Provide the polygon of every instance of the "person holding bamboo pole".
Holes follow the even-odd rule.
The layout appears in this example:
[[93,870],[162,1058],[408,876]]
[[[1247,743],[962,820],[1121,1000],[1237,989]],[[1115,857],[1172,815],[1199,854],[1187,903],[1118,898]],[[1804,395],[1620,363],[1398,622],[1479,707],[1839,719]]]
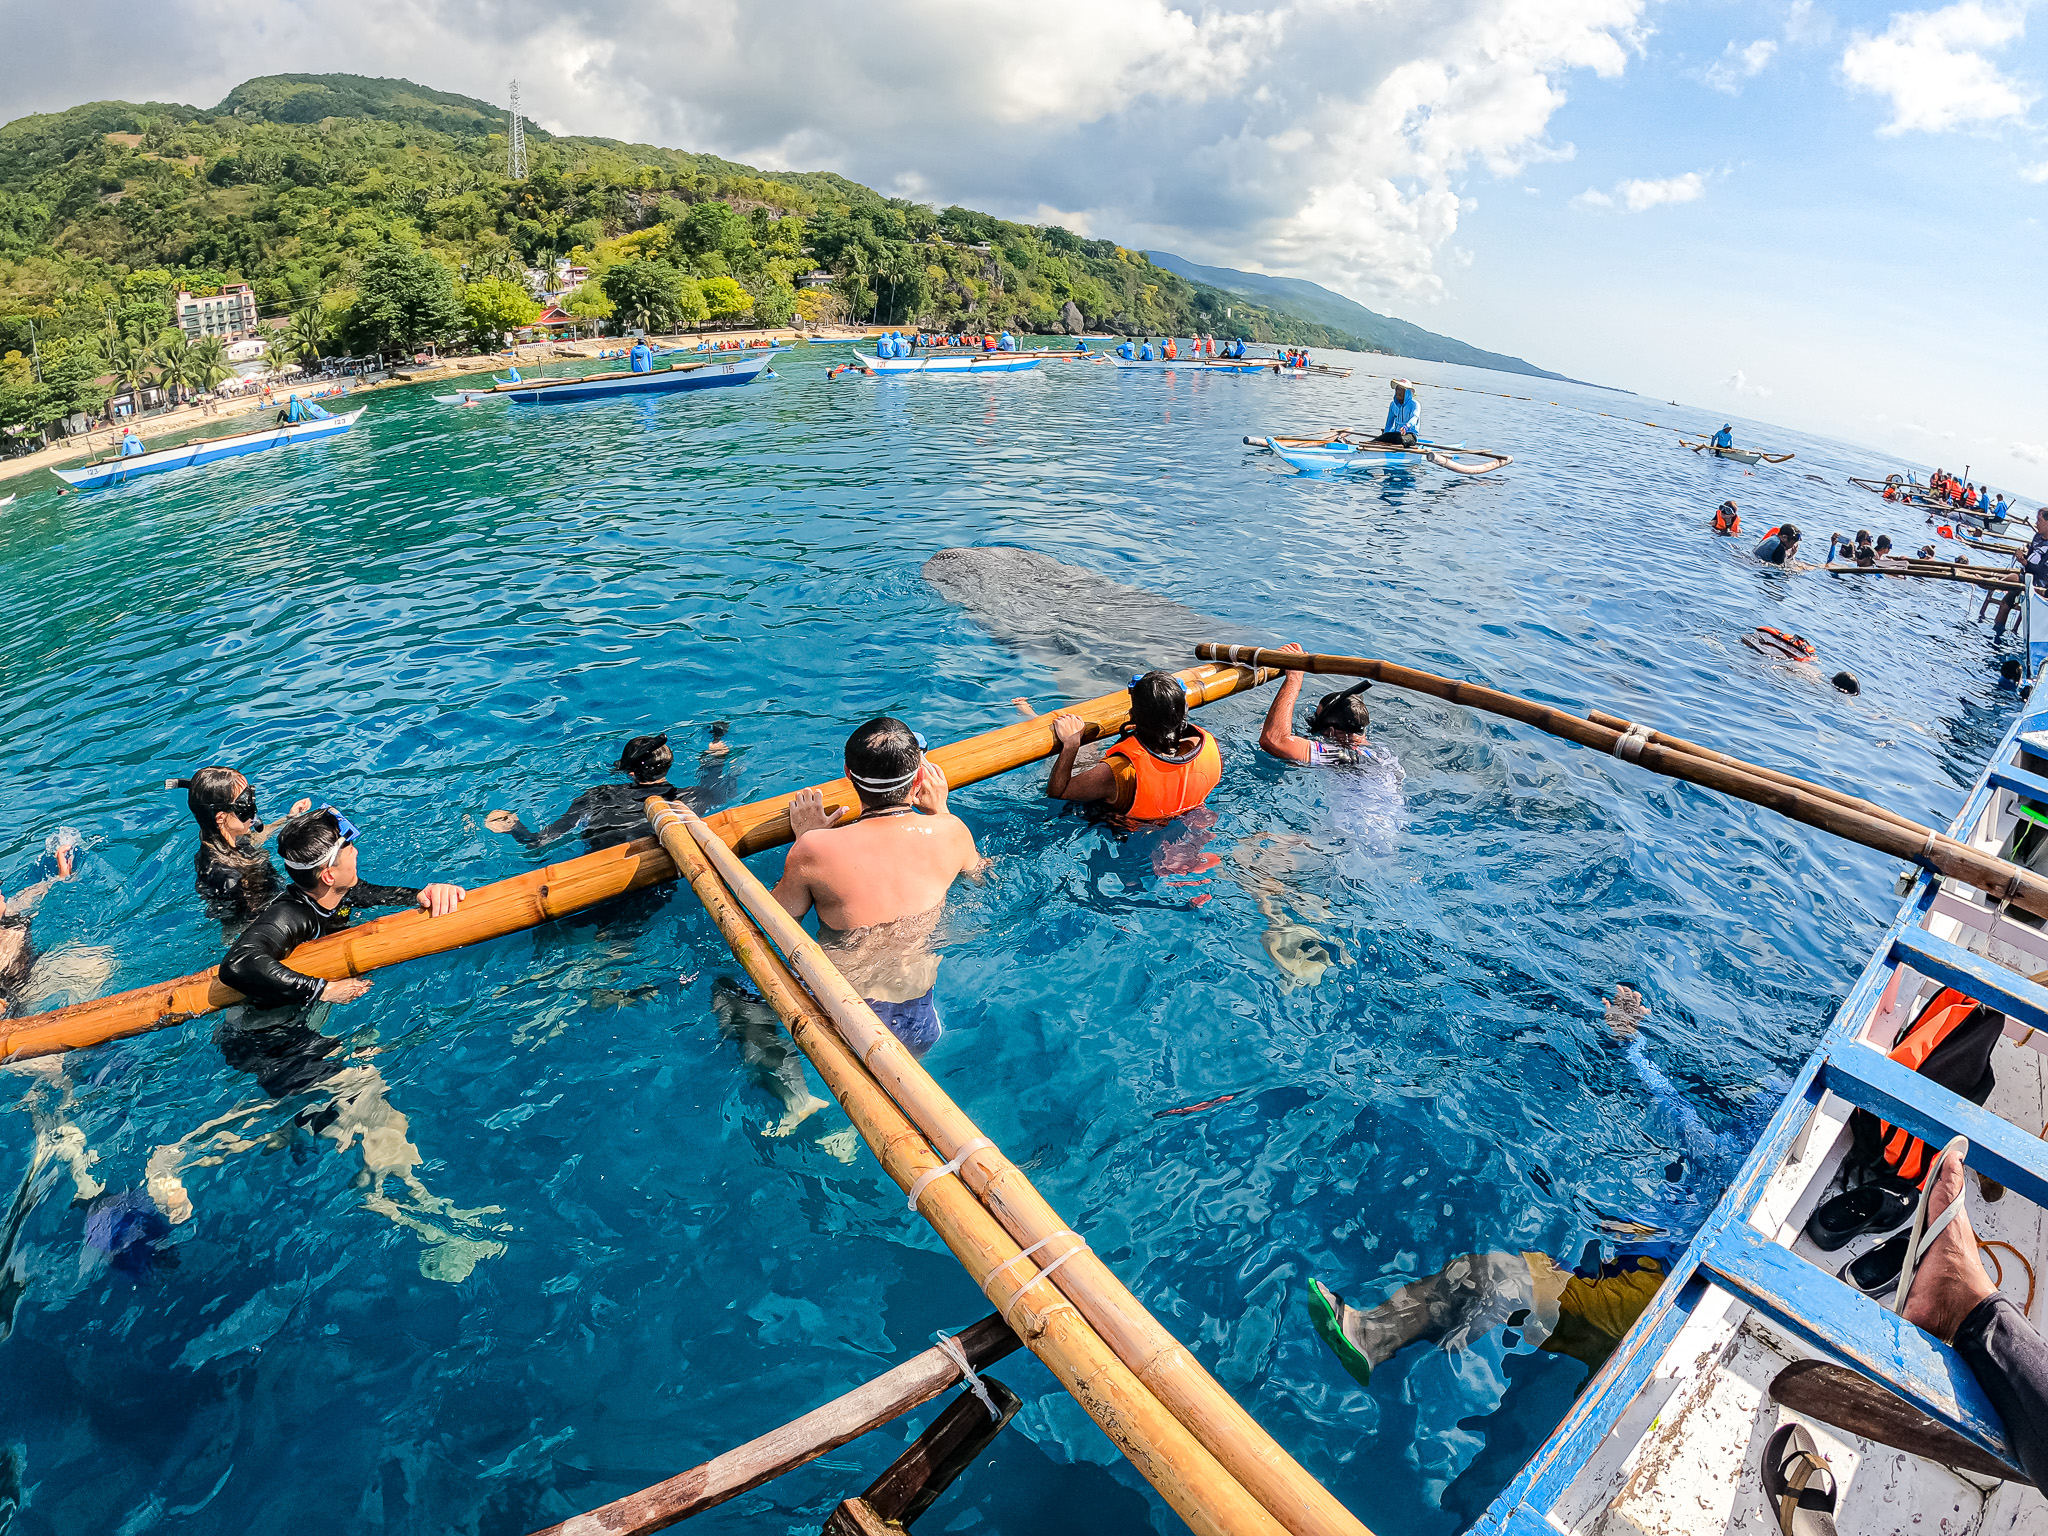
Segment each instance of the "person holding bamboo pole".
[[934,1004],[938,955],[930,948],[951,884],[961,876],[977,877],[986,865],[966,824],[948,810],[946,774],[924,756],[924,739],[901,721],[883,716],[863,724],[847,741],[843,761],[862,808],[859,819],[843,826],[844,809],[825,809],[820,789],[805,789],[790,804],[789,819],[795,836],[774,896],[793,918],[817,911],[819,943],[896,1037],[919,1056],[930,1049],[944,1029]]

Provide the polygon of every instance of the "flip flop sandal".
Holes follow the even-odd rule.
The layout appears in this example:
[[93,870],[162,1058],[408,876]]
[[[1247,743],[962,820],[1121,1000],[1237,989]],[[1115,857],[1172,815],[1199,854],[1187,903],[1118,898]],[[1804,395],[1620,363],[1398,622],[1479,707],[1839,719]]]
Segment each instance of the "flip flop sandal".
[[1944,1159],[1954,1156],[1959,1165],[1966,1164],[1969,1143],[1966,1137],[1958,1135],[1949,1142],[1929,1165],[1904,1258],[1893,1304],[1895,1311],[1902,1314],[1908,1298],[1915,1270],[1928,1248],[1964,1208],[1964,1198],[1960,1195],[1930,1223],[1928,1216],[1937,1174]]
[[[1796,1422],[1782,1425],[1767,1442],[1760,1471],[1765,1494],[1771,1500],[1782,1536],[1835,1536],[1836,1484],[1832,1470],[1819,1457],[1816,1444],[1805,1426]],[[1824,1480],[1826,1492],[1815,1485]]]
[[1879,1180],[1835,1196],[1819,1205],[1805,1226],[1805,1234],[1823,1253],[1838,1250],[1856,1237],[1868,1233],[1890,1233],[1910,1222],[1917,1203],[1918,1192],[1909,1185]]

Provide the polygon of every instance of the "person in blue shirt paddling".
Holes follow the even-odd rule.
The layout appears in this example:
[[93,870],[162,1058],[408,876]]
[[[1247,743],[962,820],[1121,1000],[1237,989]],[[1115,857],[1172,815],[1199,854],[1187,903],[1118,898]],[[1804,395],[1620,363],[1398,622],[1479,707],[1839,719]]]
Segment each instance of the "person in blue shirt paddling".
[[1419,418],[1419,406],[1412,383],[1405,379],[1394,379],[1391,384],[1393,396],[1382,432],[1376,441],[1382,443],[1400,443],[1410,447],[1416,443]]
[[1088,354],[1089,350],[1087,345],[1087,341],[1085,337],[1080,337],[1075,339],[1075,349],[1081,354]]
[[125,428],[120,442],[119,453],[121,457],[139,456],[146,451],[144,444],[140,436],[136,434],[132,428]]
[[1155,360],[1155,355],[1149,338],[1147,338],[1142,345],[1139,352],[1139,360],[1150,361]]
[[1733,446],[1732,429],[1732,424],[1725,424],[1710,440],[1710,445],[1715,448],[1729,448]]
[[1129,340],[1125,339],[1116,347],[1115,352],[1118,357],[1125,360],[1135,360],[1136,355],[1135,350]]
[[1006,328],[1000,335],[997,345],[997,350],[1008,351],[1017,351],[1017,342],[1012,334]]
[[637,340],[628,355],[630,371],[637,373],[651,372],[653,368],[653,352],[644,339]]

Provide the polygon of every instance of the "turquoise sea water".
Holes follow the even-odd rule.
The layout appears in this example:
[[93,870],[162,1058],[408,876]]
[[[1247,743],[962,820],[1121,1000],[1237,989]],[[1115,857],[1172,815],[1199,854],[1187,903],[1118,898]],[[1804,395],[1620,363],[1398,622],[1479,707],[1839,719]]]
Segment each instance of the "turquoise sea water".
[[[1517,455],[1502,475],[1298,478],[1239,438],[1379,420],[1388,359],[1347,381],[1135,375],[1058,364],[998,379],[824,380],[827,357],[799,351],[757,386],[665,401],[502,412],[383,392],[347,438],[112,492],[56,498],[46,477],[0,518],[1,882],[16,891],[55,826],[86,832],[91,855],[34,918],[49,972],[128,987],[210,965],[222,946],[191,890],[192,824],[164,778],[223,761],[249,772],[270,815],[306,793],[362,825],[366,879],[484,883],[537,862],[480,824],[494,805],[550,817],[642,730],[675,731],[679,780],[711,721],[731,721],[733,800],[834,776],[844,733],[880,711],[952,740],[1058,701],[1054,675],[1012,655],[920,580],[921,563],[948,545],[1020,543],[1280,641],[1388,657],[1570,706],[1605,709],[1945,820],[2015,704],[1972,596],[1944,587],[1782,574],[1705,532],[1712,505],[1734,494],[1748,526],[1887,530],[1907,549],[1932,535],[1841,480],[1899,464],[1762,425],[1738,435],[1799,456],[1750,475],[1601,410],[1708,431],[1719,421],[1631,396],[1415,362],[1428,430]],[[1041,794],[1038,769],[954,797],[996,869],[955,900],[931,1070],[1154,1310],[1380,1536],[1451,1536],[1476,1516],[1568,1406],[1582,1368],[1490,1334],[1462,1355],[1412,1349],[1358,1388],[1310,1332],[1302,1291],[1312,1274],[1361,1305],[1467,1251],[1578,1254],[1601,1220],[1652,1204],[1680,1154],[1601,1021],[1600,997],[1626,981],[1648,998],[1647,1052],[1716,1130],[1740,1127],[1817,1034],[1894,906],[1888,861],[1773,817],[1464,710],[1375,689],[1375,725],[1406,773],[1398,803],[1370,802],[1350,775],[1284,768],[1254,752],[1264,693],[1203,712],[1228,755],[1206,903]],[[0,1354],[0,1443],[26,1496],[18,1531],[525,1531],[654,1481],[811,1408],[988,1311],[959,1268],[828,1109],[790,1138],[708,1007],[732,961],[686,892],[389,971],[324,1026],[366,1052],[346,1123],[418,1148],[417,1188],[368,1180],[363,1149],[310,1134],[224,1062],[207,1020],[0,1078],[0,1199],[25,1180],[0,1295],[24,1286]],[[1179,1524],[1028,1354],[994,1368],[1027,1407],[923,1528],[1114,1532]],[[716,1530],[807,1531],[888,1463],[931,1409],[702,1518]],[[1319,985],[1292,989],[1261,947],[1261,895],[1345,953]],[[148,1256],[106,1253],[115,1213],[136,1210],[156,1160],[191,1203]],[[1801,631],[1865,683],[1857,699],[1737,643],[1757,623]],[[88,1202],[42,1135],[107,1188]]]

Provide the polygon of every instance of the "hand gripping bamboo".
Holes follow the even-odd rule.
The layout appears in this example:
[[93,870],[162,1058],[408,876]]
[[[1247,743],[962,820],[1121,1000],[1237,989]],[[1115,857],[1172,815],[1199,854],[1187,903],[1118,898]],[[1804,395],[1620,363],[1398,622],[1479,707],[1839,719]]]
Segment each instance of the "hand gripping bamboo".
[[[685,828],[701,832],[704,824],[687,811],[650,798],[646,806],[664,844],[740,961],[893,1179],[917,1193],[917,1207],[1024,1341],[1175,1511],[1203,1536],[1237,1533],[1279,1536],[1282,1528],[1138,1379],[1045,1276],[1057,1259],[1027,1254],[996,1221],[868,1072],[737,905]],[[612,1527],[570,1521],[563,1536],[596,1536]],[[737,864],[721,842],[707,835],[709,846]]]
[[1022,1173],[995,1149],[878,1018],[817,945],[705,822],[681,809],[676,814],[735,897],[773,941],[868,1070],[945,1159],[961,1159],[960,1177],[1018,1243],[1045,1253],[1059,1266],[1055,1284],[1147,1388],[1293,1536],[1370,1536],[1365,1527],[1264,1431],[1068,1228]]
[[[303,946],[287,957],[293,970],[333,980],[510,934],[641,888],[676,878],[674,865],[655,839],[600,850],[472,890],[456,913],[436,919],[418,911],[393,914]],[[77,1049],[183,1022],[241,1000],[212,970],[17,1020],[0,1020],[0,1061]],[[956,789],[1051,755],[1056,751],[1049,717],[1010,725],[931,751]],[[711,819],[719,835],[748,855],[789,840],[787,806],[794,796],[787,793],[721,812]],[[1181,671],[1191,707],[1221,699],[1278,675],[1211,663]],[[1073,706],[1097,736],[1114,731],[1129,718],[1129,694],[1121,691]],[[850,784],[842,778],[823,786],[828,803],[858,809]]]
[[1658,735],[1639,725],[1621,731],[1599,722],[1603,717],[1583,718],[1509,694],[1376,659],[1266,650],[1251,647],[1204,643],[1196,647],[1199,655],[1297,671],[1367,677],[1510,718],[1660,773],[1762,805],[1792,819],[1956,879],[2037,916],[2048,918],[2048,879],[1895,814],[1795,778],[1694,747],[1661,744]]

